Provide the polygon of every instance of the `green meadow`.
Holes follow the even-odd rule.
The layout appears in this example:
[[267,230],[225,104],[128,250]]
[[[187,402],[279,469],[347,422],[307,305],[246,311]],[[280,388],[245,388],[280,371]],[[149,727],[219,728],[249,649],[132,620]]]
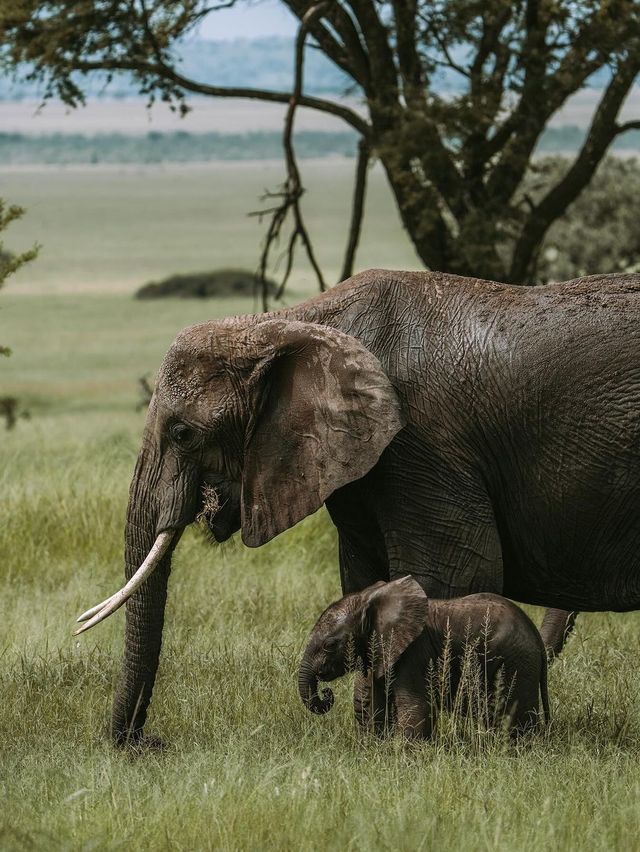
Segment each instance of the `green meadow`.
[[[323,510],[261,549],[249,550],[238,541],[212,547],[197,525],[187,531],[174,556],[162,660],[147,729],[164,737],[166,750],[137,756],[113,750],[107,736],[110,703],[122,653],[123,611],[82,637],[72,638],[75,616],[121,585],[124,512],[145,412],[137,410],[139,376],[154,372],[177,330],[193,322],[253,309],[252,300],[134,302],[130,293],[138,285],[168,273],[231,265],[255,266],[260,230],[243,215],[276,174],[252,166],[205,170],[28,170],[3,174],[0,194],[29,208],[28,216],[8,233],[10,248],[42,242],[42,255],[0,293],[0,344],[12,346],[13,356],[0,361],[0,395],[14,394],[32,414],[0,439],[0,850],[452,850],[640,850],[640,614],[583,614],[564,654],[550,669],[552,728],[514,747],[496,734],[444,732],[432,742],[409,747],[393,738],[379,741],[358,731],[352,718],[349,678],[336,685],[336,707],[324,718],[309,715],[298,699],[295,675],[306,636],[322,607],[340,595],[335,534]],[[350,190],[349,170],[335,174],[322,165],[310,171],[309,209],[319,232],[318,251],[335,273],[344,241],[343,200]],[[375,174],[359,265],[417,266],[380,176]],[[312,282],[300,264],[289,300],[312,293]]]
[[[146,282],[178,272],[188,272],[227,267],[257,269],[259,252],[267,222],[249,214],[273,206],[273,199],[264,199],[265,192],[277,190],[284,178],[282,163],[275,161],[144,166],[22,167],[0,170],[0,196],[28,208],[28,215],[7,233],[7,247],[18,251],[38,242],[43,245],[39,260],[21,272],[7,285],[10,291],[24,293],[103,293],[130,292]],[[338,281],[348,232],[348,207],[353,189],[355,161],[337,158],[302,162],[301,167],[306,192],[302,206],[311,232],[315,237],[318,257],[329,283]],[[420,268],[420,263],[401,225],[381,167],[372,167],[368,184],[365,222],[358,259],[359,268],[371,267]],[[293,282],[299,292],[312,292],[315,284],[299,249]],[[283,259],[276,250],[274,256],[282,270]]]

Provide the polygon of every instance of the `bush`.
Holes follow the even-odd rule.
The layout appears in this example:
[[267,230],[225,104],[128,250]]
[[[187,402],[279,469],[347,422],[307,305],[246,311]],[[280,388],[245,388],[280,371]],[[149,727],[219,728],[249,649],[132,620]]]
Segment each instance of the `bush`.
[[[32,249],[17,255],[7,250],[1,240],[0,242],[0,288],[2,288],[7,278],[15,272],[23,265],[36,257],[38,250],[38,246],[34,246]],[[16,205],[7,206],[4,201],[0,198],[0,232],[4,231],[14,221],[21,218],[24,212],[24,209]],[[10,349],[6,346],[0,345],[0,355],[6,356],[10,355]]]
[[[137,299],[148,299],[169,297],[178,298],[197,298],[253,296],[259,292],[260,284],[257,274],[241,270],[229,269],[217,270],[219,271],[174,275],[169,277],[160,282],[152,282],[145,285],[138,290],[135,295]],[[269,282],[269,291],[274,294],[276,289],[274,282]]]
[[[640,271],[640,229],[638,225],[638,200],[640,196],[640,164],[638,160],[609,157],[603,161],[591,182],[563,216],[549,230],[540,252],[536,272],[536,282],[541,283],[566,280],[590,274]],[[529,179],[528,193],[534,204],[568,167],[570,161],[561,157],[547,157],[537,162]]]

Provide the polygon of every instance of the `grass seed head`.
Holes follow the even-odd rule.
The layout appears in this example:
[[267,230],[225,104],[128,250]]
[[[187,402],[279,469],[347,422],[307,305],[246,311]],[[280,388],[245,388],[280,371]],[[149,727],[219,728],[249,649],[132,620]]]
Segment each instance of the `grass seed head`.
[[215,488],[210,485],[205,484],[202,489],[202,499],[203,497],[202,507],[196,518],[197,523],[206,523],[211,522],[219,510],[220,506],[220,501],[218,493]]

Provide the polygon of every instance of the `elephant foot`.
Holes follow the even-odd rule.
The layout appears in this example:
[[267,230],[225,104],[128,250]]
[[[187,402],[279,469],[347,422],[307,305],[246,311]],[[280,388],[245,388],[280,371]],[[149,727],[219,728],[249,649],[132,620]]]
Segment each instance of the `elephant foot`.
[[131,758],[135,759],[147,756],[151,754],[159,754],[165,750],[166,746],[161,738],[154,736],[145,736],[125,746],[126,752]]
[[150,752],[160,752],[165,750],[166,746],[163,740],[159,737],[152,735],[145,736],[141,730],[126,734],[124,733],[119,736],[114,737],[114,743],[117,748],[125,750],[134,755],[139,755],[146,754]]

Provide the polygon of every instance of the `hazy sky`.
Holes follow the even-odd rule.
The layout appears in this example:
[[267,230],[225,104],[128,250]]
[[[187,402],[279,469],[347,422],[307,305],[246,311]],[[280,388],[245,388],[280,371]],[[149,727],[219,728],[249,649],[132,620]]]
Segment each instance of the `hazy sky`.
[[293,36],[296,31],[296,19],[279,0],[239,0],[237,7],[225,9],[207,16],[199,31],[201,37],[208,39],[256,38],[262,36]]

